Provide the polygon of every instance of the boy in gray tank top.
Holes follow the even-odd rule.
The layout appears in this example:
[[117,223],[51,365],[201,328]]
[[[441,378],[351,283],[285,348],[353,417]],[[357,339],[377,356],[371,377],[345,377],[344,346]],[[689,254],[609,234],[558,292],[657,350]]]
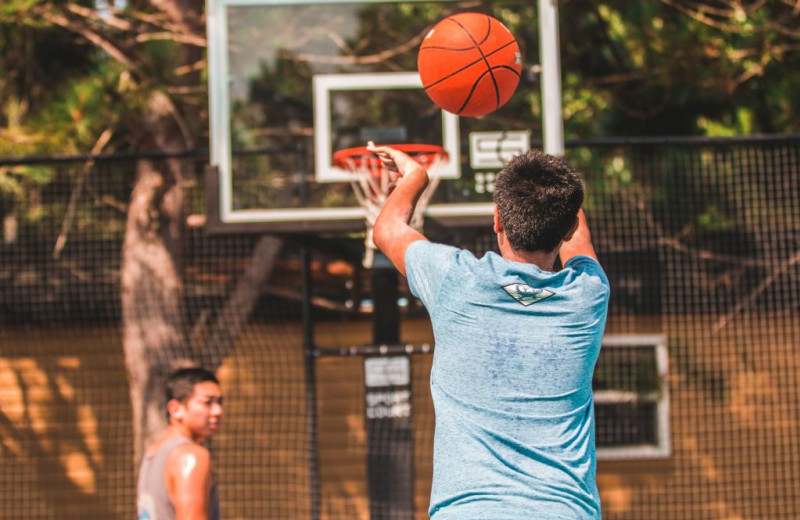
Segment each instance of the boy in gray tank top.
[[169,424],[165,432],[147,449],[140,467],[137,490],[137,502],[138,520],[182,520],[187,519],[220,520],[220,510],[216,482],[212,468],[209,450],[201,444],[219,429],[222,417],[222,397],[217,379],[212,373],[200,368],[180,369],[169,377],[166,385],[167,405]]

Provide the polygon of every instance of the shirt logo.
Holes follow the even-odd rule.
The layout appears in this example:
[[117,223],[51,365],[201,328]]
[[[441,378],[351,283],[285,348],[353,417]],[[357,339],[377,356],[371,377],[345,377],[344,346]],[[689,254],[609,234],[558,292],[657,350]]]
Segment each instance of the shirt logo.
[[514,283],[502,287],[508,294],[522,305],[526,307],[555,295],[555,293],[545,289],[538,289],[522,283]]

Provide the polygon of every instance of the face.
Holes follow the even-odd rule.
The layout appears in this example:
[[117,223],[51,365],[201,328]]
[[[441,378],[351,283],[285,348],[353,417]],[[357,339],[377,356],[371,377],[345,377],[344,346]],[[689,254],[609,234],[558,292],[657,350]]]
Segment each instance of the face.
[[213,436],[220,426],[223,414],[222,406],[223,400],[219,386],[215,382],[208,381],[196,384],[192,396],[184,403],[174,400],[170,402],[173,421],[183,429],[185,434],[197,442],[201,442]]

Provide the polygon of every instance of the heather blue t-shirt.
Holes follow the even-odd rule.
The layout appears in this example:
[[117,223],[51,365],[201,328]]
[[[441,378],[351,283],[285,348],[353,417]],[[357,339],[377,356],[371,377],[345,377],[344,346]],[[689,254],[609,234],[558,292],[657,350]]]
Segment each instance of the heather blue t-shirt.
[[427,307],[433,326],[436,345],[430,382],[435,411],[434,470],[429,513],[433,520],[481,520],[594,519],[602,516],[597,488],[592,378],[605,326],[610,284],[598,262],[586,256],[573,257],[560,272],[546,272],[531,264],[509,261],[492,252],[477,260],[470,252],[421,240],[410,244],[404,260],[410,289]]

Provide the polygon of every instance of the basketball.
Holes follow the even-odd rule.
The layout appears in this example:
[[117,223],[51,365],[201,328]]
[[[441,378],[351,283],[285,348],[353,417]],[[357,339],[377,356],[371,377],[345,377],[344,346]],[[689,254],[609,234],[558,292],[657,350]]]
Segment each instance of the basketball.
[[421,44],[418,55],[418,70],[425,91],[433,102],[443,109],[456,115],[469,117],[480,116],[496,111],[510,99],[518,85],[521,73],[521,55],[518,44],[512,33],[498,20],[486,14],[468,12],[450,16],[438,22],[427,34]]

